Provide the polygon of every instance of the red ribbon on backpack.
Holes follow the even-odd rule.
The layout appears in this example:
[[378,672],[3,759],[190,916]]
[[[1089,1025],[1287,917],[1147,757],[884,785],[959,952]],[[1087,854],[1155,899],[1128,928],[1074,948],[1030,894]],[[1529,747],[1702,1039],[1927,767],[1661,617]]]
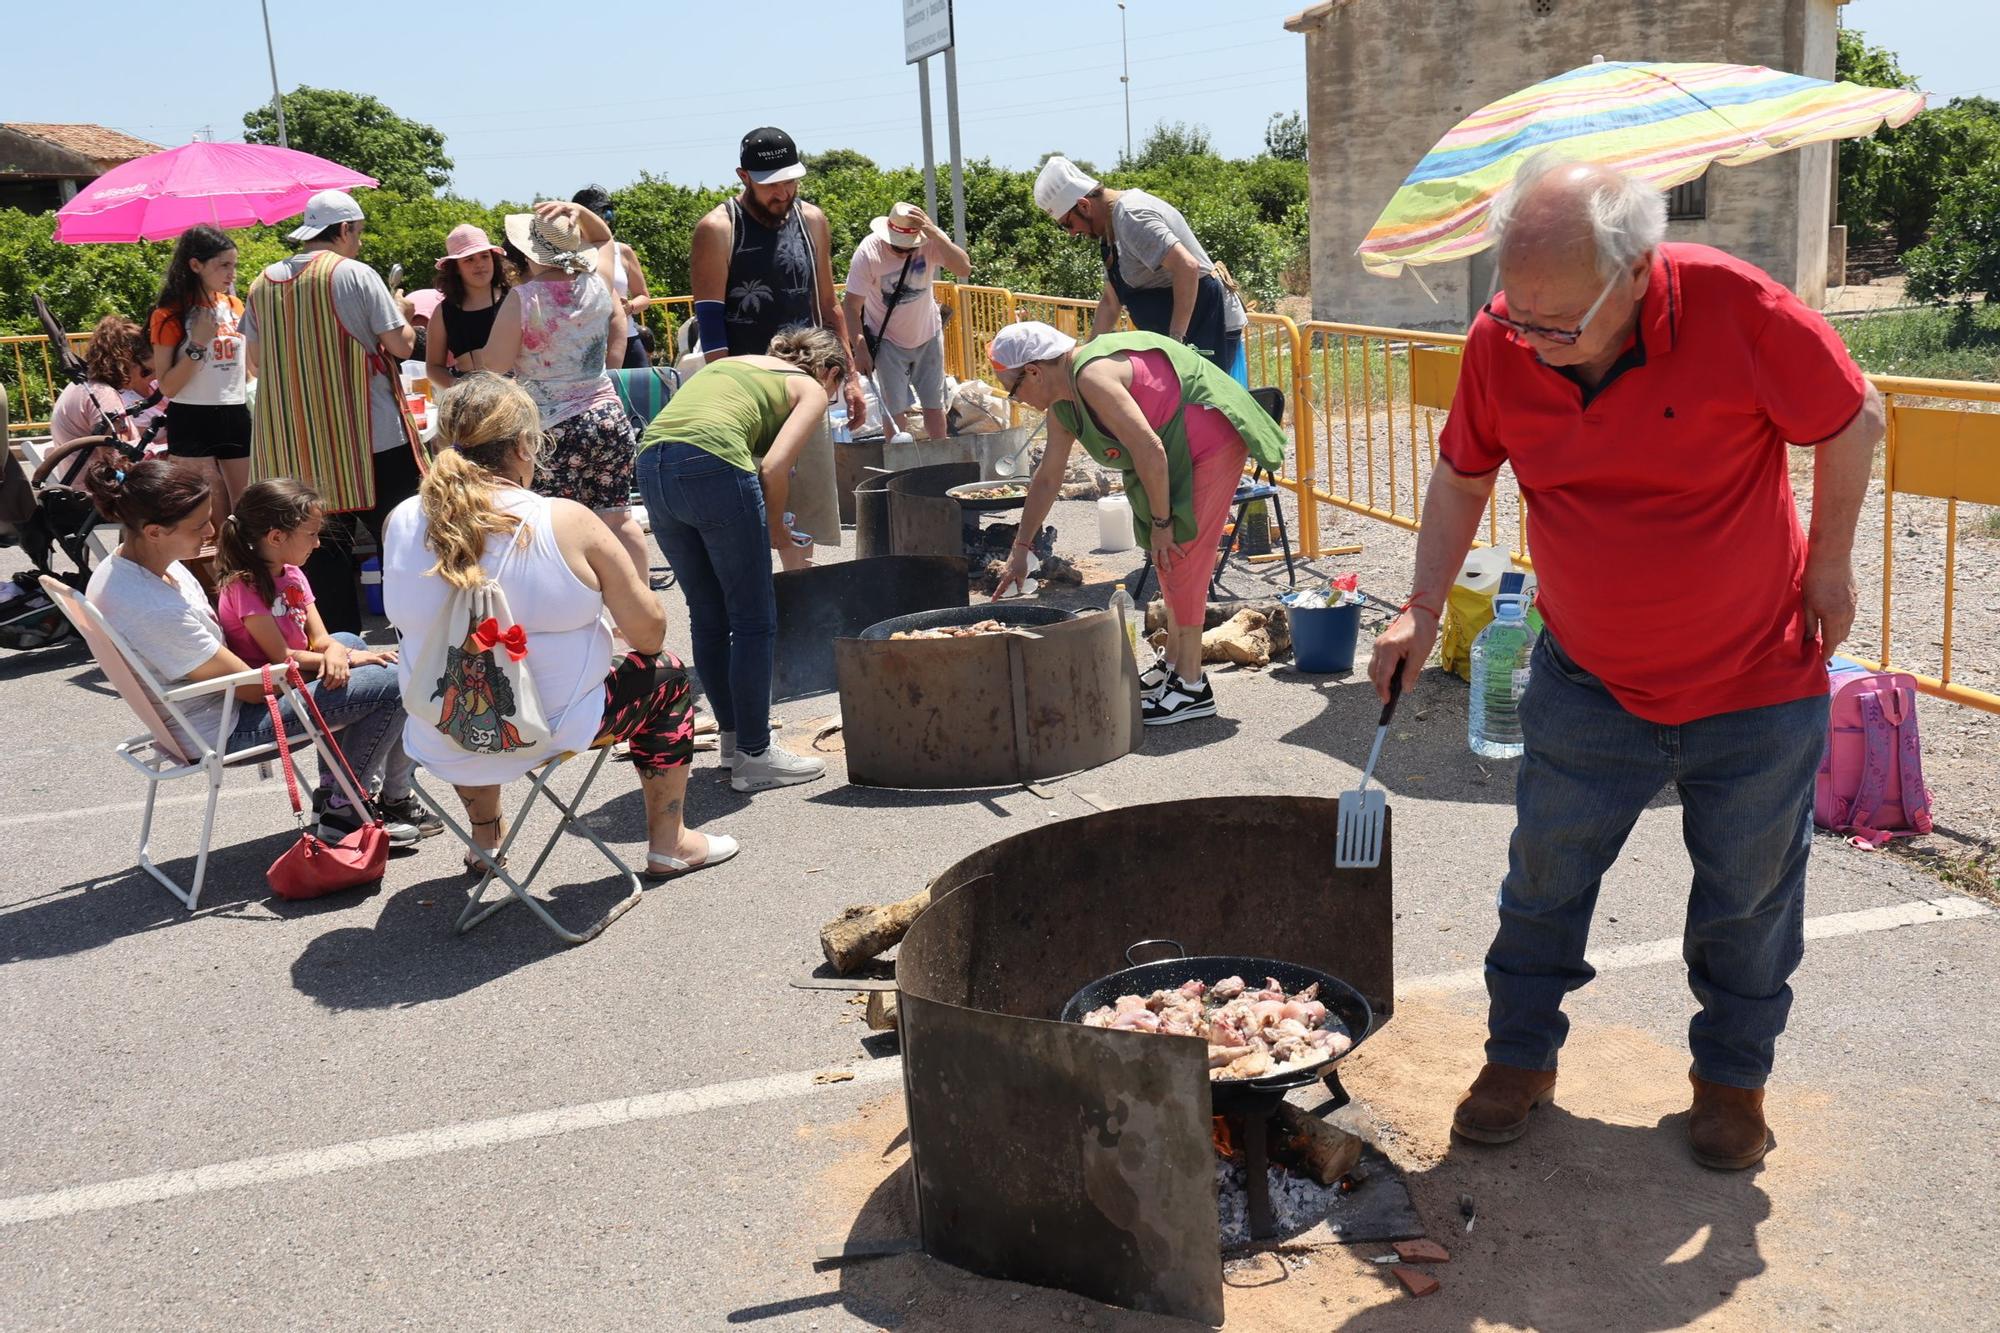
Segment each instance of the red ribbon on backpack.
[[490,650],[497,645],[503,645],[512,660],[519,661],[527,655],[528,650],[525,632],[519,624],[511,626],[503,633],[500,629],[496,618],[490,617],[473,628],[472,636],[481,650]]

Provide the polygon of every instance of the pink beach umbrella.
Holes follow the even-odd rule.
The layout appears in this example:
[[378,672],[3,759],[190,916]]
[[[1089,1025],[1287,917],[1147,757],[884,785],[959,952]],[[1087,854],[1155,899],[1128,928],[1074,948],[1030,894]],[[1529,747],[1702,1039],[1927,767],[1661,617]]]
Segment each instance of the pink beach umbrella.
[[376,186],[377,180],[314,155],[269,145],[196,142],[124,163],[94,181],[58,211],[55,240],[72,244],[170,239],[196,225],[207,224],[226,229],[278,222],[301,213],[311,195],[320,190]]

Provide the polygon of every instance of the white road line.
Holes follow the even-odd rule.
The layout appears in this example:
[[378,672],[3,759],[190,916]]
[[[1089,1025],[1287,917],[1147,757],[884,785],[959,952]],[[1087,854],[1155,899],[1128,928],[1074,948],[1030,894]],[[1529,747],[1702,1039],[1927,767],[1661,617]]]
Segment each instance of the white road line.
[[[783,1073],[688,1089],[525,1113],[187,1169],[171,1170],[0,1200],[0,1227],[227,1190],[315,1177],[348,1170],[577,1132],[807,1096],[825,1087],[871,1086],[900,1078],[901,1060],[892,1056],[855,1068],[852,1081],[818,1085],[813,1071]],[[1808,939],[1824,939],[1983,916],[1994,910],[1974,900],[1953,896],[1808,919],[1805,930]],[[1677,937],[1610,949],[1593,961],[1600,972],[1678,960],[1681,944]],[[1398,988],[1403,995],[1449,993],[1482,988],[1483,976],[1477,968],[1414,979]]]
[[[144,799],[48,811],[0,816],[0,827],[11,827],[51,821],[73,821],[81,817],[128,812],[138,813],[144,809]],[[183,796],[162,796],[156,802],[156,809],[206,802],[206,790]],[[239,797],[268,794],[260,782],[257,786],[228,786],[221,791],[220,798],[225,802]]]
[[[1890,930],[1911,926],[1973,918],[1991,913],[1992,907],[1957,895],[1810,918],[1805,922],[1804,935],[1808,941]],[[1682,957],[1682,939],[1676,937],[1611,948],[1588,960],[1599,972],[1677,961]],[[1483,966],[1415,979],[1398,987],[1398,994],[1442,994],[1484,990]]]
[[[812,1072],[778,1074],[689,1089],[559,1108],[186,1169],[163,1171],[96,1184],[0,1200],[0,1226],[122,1207],[224,1190],[314,1177],[347,1170],[582,1131],[799,1097],[819,1089]],[[891,1056],[855,1069],[851,1080],[824,1086],[845,1087],[873,1085],[901,1077],[900,1059]]]

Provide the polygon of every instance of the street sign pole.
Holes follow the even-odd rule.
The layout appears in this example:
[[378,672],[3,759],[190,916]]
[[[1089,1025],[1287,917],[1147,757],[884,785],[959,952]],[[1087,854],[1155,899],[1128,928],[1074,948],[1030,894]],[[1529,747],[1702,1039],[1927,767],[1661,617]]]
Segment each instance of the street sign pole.
[[916,62],[920,95],[926,213],[935,220],[938,206],[931,90],[927,58]]
[[954,214],[954,238],[961,249],[967,248],[957,76],[954,46],[945,48],[944,57],[949,148],[951,155],[951,191]]
[[944,57],[954,236],[961,248],[966,245],[963,179],[952,0],[903,0],[906,63],[918,65],[924,151],[927,211],[936,219],[937,199],[934,140],[927,58],[942,53]]

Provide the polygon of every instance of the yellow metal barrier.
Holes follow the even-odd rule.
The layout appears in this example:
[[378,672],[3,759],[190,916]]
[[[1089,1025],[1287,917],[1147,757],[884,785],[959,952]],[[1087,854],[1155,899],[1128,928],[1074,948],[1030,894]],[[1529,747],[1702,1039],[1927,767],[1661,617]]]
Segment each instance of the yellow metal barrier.
[[[1300,324],[1281,316],[1253,312],[1243,337],[1249,383],[1285,390],[1293,443],[1293,464],[1279,482],[1298,497],[1297,550],[1308,560],[1321,553],[1321,509],[1328,506],[1414,532],[1421,527],[1423,493],[1437,456],[1437,437],[1457,384],[1463,336],[1319,321]],[[2000,384],[1873,376],[1888,406],[1883,513],[1880,650],[1871,666],[1891,666],[1897,495],[1945,501],[1945,546],[1941,662],[1937,676],[1912,673],[1928,694],[2000,714],[2000,694],[1953,681],[1960,504],[2000,507]],[[987,352],[994,333],[1016,319],[1040,319],[1081,338],[1089,333],[1097,302],[942,282],[933,289],[947,314],[946,367],[955,378],[994,380]],[[0,336],[0,370],[13,398],[12,434],[44,434],[59,383],[46,340],[34,335]],[[1486,542],[1505,546],[1517,564],[1530,566],[1525,503],[1505,468],[1486,517]],[[645,317],[658,336],[656,359],[671,362],[676,328],[693,314],[691,297],[660,296]],[[71,333],[71,344],[82,352],[89,336]]]

